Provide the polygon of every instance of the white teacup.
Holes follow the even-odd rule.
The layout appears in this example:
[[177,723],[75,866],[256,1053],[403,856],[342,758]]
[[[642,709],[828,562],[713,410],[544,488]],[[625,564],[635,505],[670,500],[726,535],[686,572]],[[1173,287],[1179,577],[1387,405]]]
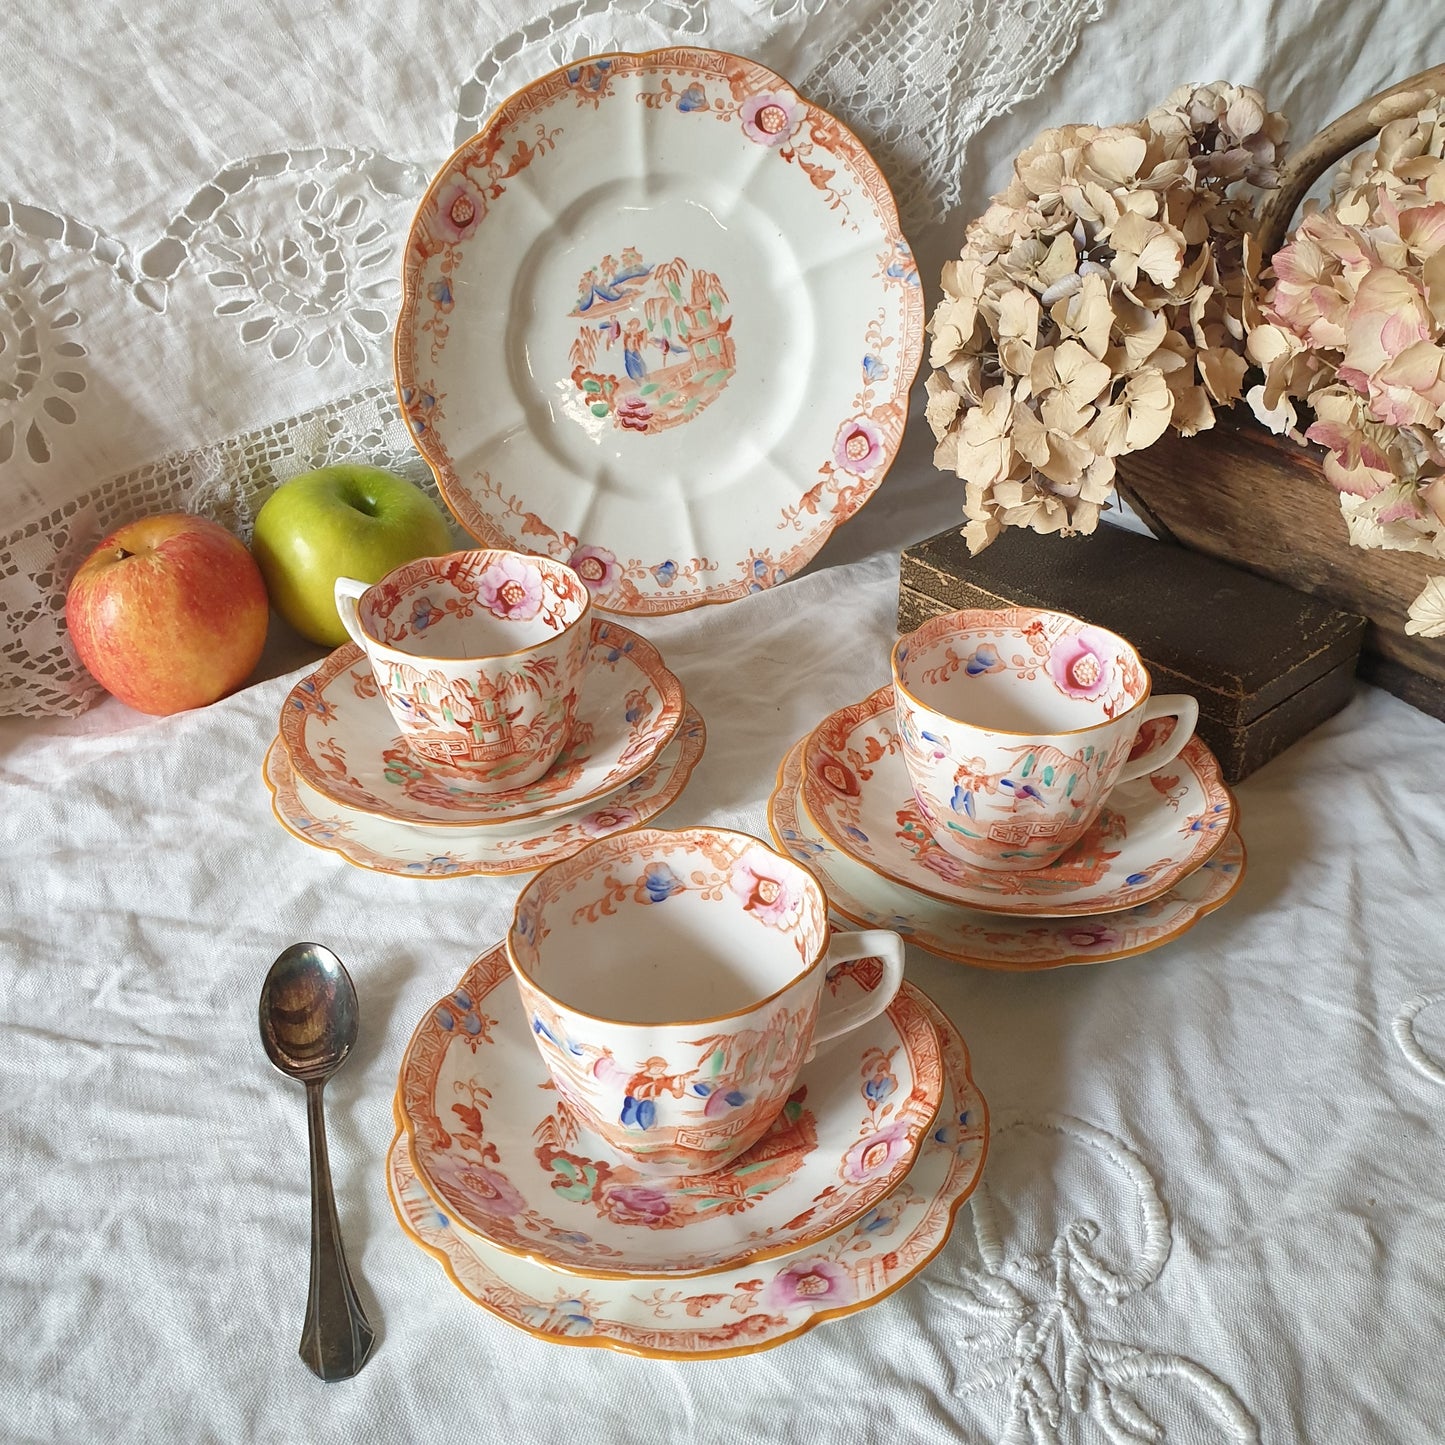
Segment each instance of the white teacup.
[[[1022,608],[1000,611],[964,610],[933,618],[894,646],[892,657],[896,716],[916,801],[937,843],[950,854],[979,868],[1003,871],[1046,867],[1084,834],[1115,786],[1153,771],[1175,758],[1192,735],[1199,715],[1196,700],[1184,694],[1150,697],[1151,677],[1135,649],[1122,637],[1062,612]],[[1145,728],[1146,722],[1171,718],[1173,727]]]
[[368,656],[382,697],[409,746],[433,764],[460,771],[479,793],[524,787],[547,772],[568,740],[589,650],[591,594],[574,571],[546,557],[488,549],[413,560],[370,585],[343,576],[335,584],[336,606],[346,631]]
[[[760,1137],[779,1114],[814,1046],[857,1028],[886,1009],[903,979],[903,946],[897,934],[880,930],[829,936],[826,896],[810,872],[749,835],[699,826],[676,832],[644,828],[608,837],[536,875],[519,897],[506,946],[531,1029],[554,1083],[581,1123],[641,1170],[657,1175],[695,1175],[721,1169]],[[823,990],[826,974],[837,963],[872,956],[883,959],[885,975],[876,989],[843,1005]]]

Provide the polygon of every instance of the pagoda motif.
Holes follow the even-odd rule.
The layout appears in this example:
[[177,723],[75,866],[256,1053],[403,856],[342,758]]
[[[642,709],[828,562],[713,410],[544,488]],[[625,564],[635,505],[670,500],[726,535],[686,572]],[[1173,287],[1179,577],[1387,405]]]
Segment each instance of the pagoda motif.
[[609,254],[580,278],[577,302],[570,314],[583,322],[569,350],[571,378],[590,416],[609,419],[620,429],[647,434],[685,423],[705,409],[724,390],[736,366],[728,299],[719,277],[708,271],[690,268],[680,256],[655,266],[646,262],[636,248],[627,247],[618,258]]
[[512,758],[520,749],[514,726],[524,710],[520,705],[509,713],[503,693],[484,676],[477,679],[479,687],[464,680],[449,681],[438,671],[425,672],[403,664],[393,668],[392,687],[394,696],[404,695],[413,718],[424,727],[433,720],[464,727],[470,735],[465,741],[456,733],[413,732],[407,738],[411,746],[419,755],[447,766],[482,767]]

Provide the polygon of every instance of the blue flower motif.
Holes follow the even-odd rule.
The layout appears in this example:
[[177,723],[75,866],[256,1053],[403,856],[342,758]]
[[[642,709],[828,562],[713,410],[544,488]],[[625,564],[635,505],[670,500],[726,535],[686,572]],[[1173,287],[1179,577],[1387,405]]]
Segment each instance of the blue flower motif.
[[1148,881],[1151,876],[1150,871],[1144,871],[1129,875],[1126,879],[1126,885],[1131,887],[1140,885]]
[[434,1018],[440,1027],[450,1032],[455,1028],[455,1018],[449,1009],[443,1005],[434,1009]]
[[872,1077],[864,1084],[864,1092],[867,1098],[875,1102],[880,1102],[888,1097],[895,1091],[897,1086],[896,1079],[890,1074]]
[[[609,645],[604,655],[604,661],[609,665],[615,664],[620,658],[631,653],[634,645],[633,639],[625,637],[615,645]],[[598,627],[594,640],[594,645],[608,644],[614,635],[614,629],[608,624],[603,624]]]
[[976,676],[984,673],[1001,670],[1003,665],[995,647],[988,643],[981,643],[965,663],[965,672],[970,676]]
[[659,584],[665,587],[671,585],[677,573],[677,567],[675,561],[669,560],[650,568],[652,574]]
[[895,1215],[889,1212],[884,1205],[876,1206],[863,1216],[856,1227],[865,1232],[871,1232],[887,1227],[895,1221]]
[[444,310],[452,308],[453,300],[449,280],[443,279],[428,285],[428,296],[435,304]]
[[844,830],[851,838],[863,844],[868,844],[870,841],[867,834],[854,826],[848,825]]
[[646,868],[643,880],[643,886],[647,894],[647,901],[651,903],[660,903],[675,894],[685,891],[685,886],[670,866],[664,863],[651,863]]
[[639,1100],[628,1094],[624,1099],[619,1120],[624,1127],[636,1128],[644,1131],[653,1127],[656,1119],[656,1107],[654,1101],[647,1099]]
[[700,84],[694,82],[688,86],[676,102],[678,110],[685,113],[691,112],[706,108],[707,104],[707,98],[705,92]]
[[532,1019],[532,1026],[534,1033],[548,1040],[552,1045],[560,1050],[563,1046],[561,1042],[556,1035],[543,1021],[539,1016],[534,1015]]
[[640,700],[639,702],[626,709],[624,715],[626,720],[629,724],[634,723],[641,717],[645,715],[645,700]]
[[883,365],[879,357],[872,354],[865,354],[862,361],[862,368],[865,379],[871,382],[877,377]]
[[950,806],[953,811],[963,813],[970,818],[976,818],[973,791],[960,785],[955,788],[950,801]]

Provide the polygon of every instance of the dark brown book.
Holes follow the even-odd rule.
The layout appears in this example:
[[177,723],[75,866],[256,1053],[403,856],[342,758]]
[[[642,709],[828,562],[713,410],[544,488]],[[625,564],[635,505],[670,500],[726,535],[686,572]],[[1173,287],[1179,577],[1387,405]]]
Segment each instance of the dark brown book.
[[1092,537],[1060,539],[1010,528],[978,557],[970,557],[959,531],[952,529],[907,548],[901,558],[899,627],[907,632],[940,612],[970,607],[1040,606],[1069,612],[1129,638],[1150,667],[1156,692],[1189,692],[1200,701],[1199,734],[1218,755],[1226,780],[1236,783],[1344,706],[1352,695],[1365,621],[1292,589],[1192,551],[1105,524]]

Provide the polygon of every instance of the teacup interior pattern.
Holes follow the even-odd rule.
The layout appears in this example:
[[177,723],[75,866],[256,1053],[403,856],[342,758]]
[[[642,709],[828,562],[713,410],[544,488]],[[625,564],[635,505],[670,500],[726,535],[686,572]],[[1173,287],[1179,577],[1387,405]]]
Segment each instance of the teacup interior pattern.
[[826,938],[825,909],[817,884],[805,870],[744,835],[695,828],[674,833],[658,830],[626,834],[600,843],[535,879],[520,898],[512,937],[517,963],[524,973],[560,1004],[596,1018],[640,1024],[715,1018],[749,1009],[798,978],[821,952]]
[[358,608],[361,627],[373,640],[398,651],[435,660],[462,660],[506,655],[549,641],[585,616],[590,595],[579,577],[569,568],[550,559],[501,550],[484,549],[416,560],[393,572],[366,593]]
[[966,610],[934,618],[897,644],[894,653],[894,679],[915,700],[941,714],[987,730],[1011,733],[1060,733],[1088,727],[1116,718],[1148,697],[1149,677],[1133,647],[1117,635],[1061,613],[1023,608],[998,611]]

